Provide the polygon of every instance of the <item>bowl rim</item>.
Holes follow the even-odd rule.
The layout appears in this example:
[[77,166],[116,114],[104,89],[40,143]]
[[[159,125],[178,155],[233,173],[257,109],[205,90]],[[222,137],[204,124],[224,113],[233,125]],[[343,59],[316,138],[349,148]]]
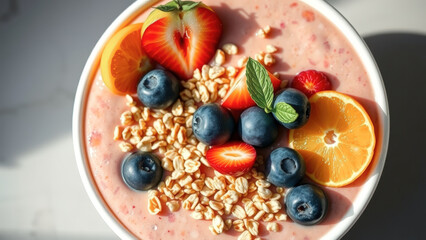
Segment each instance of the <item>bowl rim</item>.
[[[371,81],[371,82],[379,112],[379,121],[382,127],[381,136],[382,142],[381,149],[376,166],[371,172],[369,177],[361,188],[352,205],[352,215],[349,210],[340,222],[339,222],[320,239],[339,239],[350,230],[367,206],[376,189],[385,164],[389,140],[390,123],[388,102],[384,83],[377,65],[373,56],[362,38],[348,21],[332,6],[323,0],[300,0],[315,9],[323,15],[338,28],[357,52]],[[85,189],[92,203],[102,218],[113,231],[117,235],[122,239],[135,239],[135,236],[124,226],[120,222],[108,207],[97,188],[89,167],[85,150],[83,128],[85,105],[85,101],[87,97],[91,80],[95,70],[93,67],[99,60],[101,51],[109,38],[117,31],[127,24],[139,13],[144,9],[159,1],[160,0],[137,0],[123,11],[111,24],[105,31],[100,38],[93,49],[85,65],[80,78],[75,97],[73,111],[72,128],[74,149],[77,166]]]

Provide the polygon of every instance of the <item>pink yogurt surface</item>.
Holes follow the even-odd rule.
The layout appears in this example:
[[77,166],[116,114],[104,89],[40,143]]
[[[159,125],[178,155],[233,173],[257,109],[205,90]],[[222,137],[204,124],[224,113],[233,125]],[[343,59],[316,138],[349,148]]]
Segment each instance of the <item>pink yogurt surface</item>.
[[[293,0],[252,0],[248,1],[238,0],[229,1],[223,0],[204,0],[203,2],[213,8],[223,22],[223,33],[219,47],[228,42],[235,43],[239,48],[239,54],[227,58],[226,66],[237,66],[236,62],[243,56],[253,56],[260,51],[265,51],[266,44],[272,44],[280,49],[275,55],[277,62],[269,71],[281,73],[281,78],[290,80],[300,71],[311,69],[323,71],[331,78],[333,89],[353,96],[366,108],[376,128],[376,136],[379,136],[378,115],[371,85],[361,61],[350,44],[334,25],[323,16],[304,3]],[[115,126],[120,124],[120,114],[128,109],[125,98],[111,93],[102,82],[99,69],[93,78],[87,100],[84,128],[86,152],[91,171],[101,195],[111,211],[128,230],[138,238],[145,239],[236,239],[239,234],[233,230],[227,231],[218,236],[213,236],[207,227],[212,223],[208,220],[196,220],[190,217],[190,212],[183,209],[171,214],[165,205],[160,215],[150,215],[147,210],[147,194],[135,192],[129,189],[122,180],[120,172],[121,161],[127,155],[119,150],[118,143],[113,140],[113,131]],[[368,176],[373,165],[377,162],[376,157],[371,165],[360,178],[350,185],[340,188],[324,188],[329,198],[329,208],[328,215],[322,223],[308,228],[294,223],[290,220],[279,222],[280,231],[275,233],[266,231],[266,223],[260,223],[259,236],[263,239],[318,239],[327,232],[349,212],[351,205]],[[267,38],[255,37],[256,30],[270,24],[272,29]],[[282,129],[280,139],[273,145],[287,146],[287,131]],[[149,12],[144,12],[132,22],[143,22]]]

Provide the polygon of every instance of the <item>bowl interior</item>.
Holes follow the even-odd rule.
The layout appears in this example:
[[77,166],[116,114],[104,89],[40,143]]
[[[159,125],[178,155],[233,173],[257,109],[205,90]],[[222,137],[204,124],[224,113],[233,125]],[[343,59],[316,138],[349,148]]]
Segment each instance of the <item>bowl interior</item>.
[[348,212],[337,225],[322,238],[324,239],[337,239],[343,236],[353,225],[363,212],[374,193],[380,178],[385,163],[388,145],[390,124],[389,119],[389,111],[387,97],[385,87],[378,67],[373,56],[362,38],[348,21],[334,8],[329,4],[321,0],[314,1],[310,0],[301,0],[316,9],[329,19],[347,38],[358,54],[366,70],[371,82],[375,97],[375,101],[378,107],[379,115],[379,130],[379,136],[375,136],[377,140],[375,154],[373,161],[375,164],[369,172],[364,173],[369,175]]
[[[362,39],[344,17],[330,5],[324,1],[320,0],[301,0],[311,6],[330,20],[346,37],[359,55],[371,81],[372,87],[374,89],[375,101],[379,109],[379,140],[376,145],[375,164],[370,171],[368,178],[361,188],[351,208],[341,221],[334,226],[323,238],[326,239],[336,239],[344,235],[356,221],[367,205],[375,190],[385,163],[389,136],[389,113],[387,100],[384,85],[377,66],[370,52]],[[101,216],[112,230],[122,239],[131,239],[135,237],[123,226],[119,222],[111,212],[101,196],[97,188],[91,173],[84,147],[83,121],[86,101],[90,82],[97,69],[102,49],[108,39],[118,30],[129,23],[138,15],[154,4],[157,0],[139,0],[130,5],[107,29],[97,43],[91,53],[87,61],[82,73],[76,94],[73,115],[73,137],[76,159],[79,171],[85,188],[93,204]]]

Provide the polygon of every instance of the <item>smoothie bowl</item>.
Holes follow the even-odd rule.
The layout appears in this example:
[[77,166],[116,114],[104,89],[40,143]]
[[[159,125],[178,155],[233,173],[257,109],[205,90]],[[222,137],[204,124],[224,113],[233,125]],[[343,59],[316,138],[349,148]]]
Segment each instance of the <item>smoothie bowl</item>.
[[374,60],[362,39],[344,18],[328,4],[319,0],[221,1],[206,0],[201,3],[182,1],[136,1],[115,20],[96,44],[84,68],[76,94],[73,119],[73,135],[78,168],[88,195],[101,216],[121,239],[339,239],[354,224],[367,205],[378,183],[385,161],[389,135],[389,113],[384,85]]

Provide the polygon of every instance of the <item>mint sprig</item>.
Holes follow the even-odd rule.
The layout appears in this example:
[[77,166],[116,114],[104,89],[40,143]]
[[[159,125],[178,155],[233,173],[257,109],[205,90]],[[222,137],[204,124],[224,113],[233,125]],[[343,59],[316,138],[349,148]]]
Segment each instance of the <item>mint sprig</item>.
[[155,7],[155,8],[164,12],[169,12],[178,10],[181,11],[188,11],[198,6],[201,2],[186,1],[176,0],[172,0],[166,4]]
[[255,60],[251,58],[249,58],[246,65],[246,80],[249,92],[251,97],[258,106],[263,109],[267,113],[273,112],[280,122],[289,123],[293,122],[298,118],[298,114],[292,106],[284,102],[280,102],[273,108],[274,89],[271,80],[267,71],[262,64]]

